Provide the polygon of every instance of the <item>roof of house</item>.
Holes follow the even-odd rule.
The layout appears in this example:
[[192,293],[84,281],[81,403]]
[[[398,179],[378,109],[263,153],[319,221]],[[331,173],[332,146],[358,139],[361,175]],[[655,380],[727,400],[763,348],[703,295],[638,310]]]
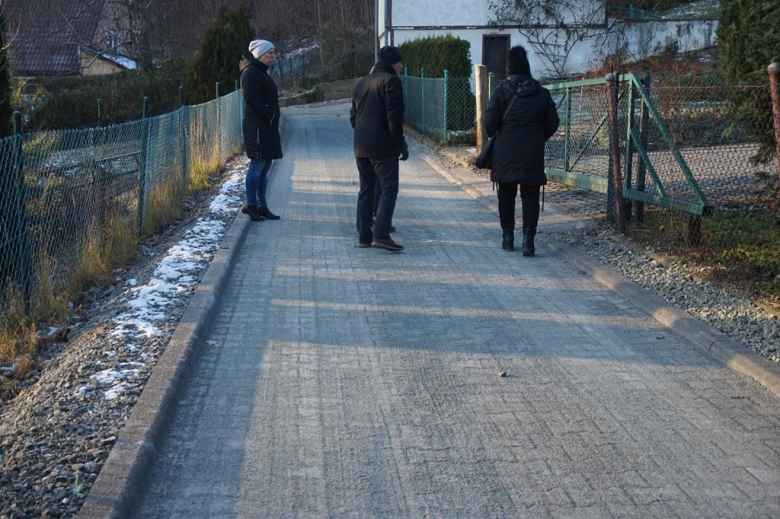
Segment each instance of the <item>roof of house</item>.
[[105,0],[6,0],[5,5],[6,26],[9,33],[11,63],[15,74],[25,76],[44,76],[78,74],[80,70],[79,45],[89,45],[93,41]]
[[81,51],[104,61],[109,62],[125,70],[137,70],[137,62],[131,58],[119,54],[106,52],[107,51],[100,51],[88,46],[80,46]]

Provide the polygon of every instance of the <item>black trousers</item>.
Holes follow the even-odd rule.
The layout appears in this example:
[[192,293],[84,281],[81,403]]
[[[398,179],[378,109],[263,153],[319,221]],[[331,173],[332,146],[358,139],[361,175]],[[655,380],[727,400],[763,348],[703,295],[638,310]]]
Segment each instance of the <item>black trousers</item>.
[[[498,202],[501,227],[503,231],[513,231],[515,227],[515,203],[519,184],[515,183],[504,183],[498,182]],[[537,226],[538,222],[540,206],[540,190],[541,186],[528,186],[520,185],[522,208],[522,226],[524,230],[535,230]]]
[[[399,188],[399,158],[394,156],[385,158],[356,158],[360,179],[360,188],[357,205],[357,228],[360,241],[369,242],[375,237],[381,239],[389,239],[393,215]],[[375,202],[375,191],[377,182],[381,191],[376,206],[376,225],[373,232],[372,227]]]

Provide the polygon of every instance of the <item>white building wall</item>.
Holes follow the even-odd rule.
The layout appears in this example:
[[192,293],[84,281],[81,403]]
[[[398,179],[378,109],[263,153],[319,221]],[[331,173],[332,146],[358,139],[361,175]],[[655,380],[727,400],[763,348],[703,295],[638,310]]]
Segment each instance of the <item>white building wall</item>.
[[716,37],[715,33],[718,25],[718,21],[660,21],[654,22],[634,23],[627,26],[624,31],[627,45],[635,59],[643,59],[660,53],[671,44],[676,43],[680,52],[688,52],[716,45]]
[[[623,28],[617,27],[607,42],[597,39],[587,40],[576,45],[569,54],[566,70],[570,75],[600,68],[606,54],[612,53],[624,45],[628,49],[629,59],[637,60],[661,53],[671,42],[676,42],[680,52],[688,52],[712,46],[716,43],[715,34],[718,22],[710,21],[661,21],[657,22],[633,23]],[[399,45],[407,41],[427,37],[432,37],[450,34],[470,42],[471,64],[482,64],[482,37],[487,34],[510,35],[510,46],[523,45],[528,51],[532,74],[537,78],[549,75],[546,66],[517,29],[497,30],[474,29],[454,30],[414,30],[394,29],[395,44]]]
[[[416,31],[395,29],[395,44],[399,45],[405,42],[420,38],[441,36],[449,34],[469,42],[470,48],[472,65],[482,64],[483,40],[483,34],[510,35],[510,46],[523,45],[529,52],[528,56],[532,74],[536,77],[550,75],[541,59],[534,54],[533,50],[524,37],[516,30],[500,30],[486,31],[482,29],[452,30],[436,30]],[[580,44],[573,49],[568,61],[568,68],[573,71],[582,71],[587,69],[593,60],[593,45],[589,42]],[[410,74],[418,75],[416,71],[409,71]]]
[[393,13],[392,18],[393,26],[399,27],[420,26],[443,26],[454,25],[458,26],[477,25],[487,25],[490,19],[490,13],[487,2],[471,0],[392,0]]

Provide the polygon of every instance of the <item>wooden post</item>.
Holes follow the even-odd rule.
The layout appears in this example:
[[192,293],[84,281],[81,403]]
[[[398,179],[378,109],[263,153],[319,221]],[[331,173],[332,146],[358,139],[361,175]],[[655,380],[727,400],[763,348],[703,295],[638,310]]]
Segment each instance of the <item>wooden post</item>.
[[771,63],[768,68],[770,79],[771,96],[772,102],[773,112],[774,129],[776,144],[776,159],[778,162],[778,176],[780,176],[780,81],[778,78],[778,63]]
[[622,194],[622,186],[619,143],[620,139],[618,133],[618,115],[617,111],[618,97],[617,85],[614,75],[610,73],[606,75],[607,87],[607,93],[609,108],[611,161],[614,195],[614,208],[616,212],[618,232],[624,234],[626,229],[624,200]]
[[477,64],[475,68],[476,104],[476,119],[477,155],[480,154],[484,145],[488,140],[484,123],[484,119],[487,108],[489,95],[488,86],[488,76],[486,66]]

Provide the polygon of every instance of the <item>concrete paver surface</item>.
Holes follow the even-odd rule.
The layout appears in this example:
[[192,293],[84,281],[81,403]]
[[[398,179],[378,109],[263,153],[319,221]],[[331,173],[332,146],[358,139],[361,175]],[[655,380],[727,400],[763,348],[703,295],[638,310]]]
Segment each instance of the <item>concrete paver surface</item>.
[[755,383],[725,367],[543,247],[546,214],[542,217],[537,258],[501,251],[497,216],[414,156],[402,165],[395,238],[408,249],[401,255],[356,247],[355,214],[357,183],[346,104],[287,110],[283,136],[285,159],[276,164],[269,190],[270,207],[283,219],[252,226],[212,326],[152,468],[135,517],[768,517],[780,515],[780,406],[775,398]]

